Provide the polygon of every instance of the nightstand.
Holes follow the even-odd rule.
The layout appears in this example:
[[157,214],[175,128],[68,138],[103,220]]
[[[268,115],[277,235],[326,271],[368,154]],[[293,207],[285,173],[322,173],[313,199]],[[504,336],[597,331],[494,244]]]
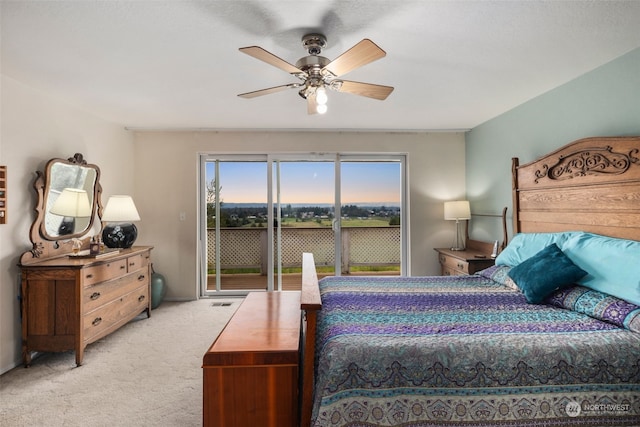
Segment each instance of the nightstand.
[[441,275],[445,276],[462,275],[469,275],[494,265],[494,260],[490,255],[490,251],[487,252],[480,249],[476,249],[467,245],[466,250],[458,251],[454,251],[448,248],[434,248],[438,253],[438,258],[441,265]]
[[438,257],[441,268],[441,275],[445,276],[462,275],[470,275],[494,265],[496,259],[491,257],[492,251],[497,253],[505,248],[508,242],[506,220],[507,207],[504,207],[501,215],[484,214],[476,216],[500,217],[502,221],[503,235],[503,240],[501,245],[494,249],[493,243],[470,239],[469,236],[469,222],[467,221],[465,225],[465,235],[466,249],[461,251],[455,251],[448,248],[434,248],[438,253]]

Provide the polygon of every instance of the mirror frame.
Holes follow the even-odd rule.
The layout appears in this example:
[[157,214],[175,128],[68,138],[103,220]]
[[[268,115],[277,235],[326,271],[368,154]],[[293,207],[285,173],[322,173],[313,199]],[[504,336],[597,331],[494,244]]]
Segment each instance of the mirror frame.
[[[62,240],[80,237],[90,231],[94,223],[96,211],[95,197],[97,196],[96,189],[96,185],[99,181],[99,168],[95,165],[88,164],[80,153],[76,153],[73,157],[66,160],[54,158],[47,163],[45,170],[45,182],[43,206],[43,212],[44,216],[40,226],[40,233],[43,238],[50,241]],[[47,227],[47,217],[52,214],[48,211],[51,205],[50,200],[53,190],[52,186],[56,180],[54,168],[58,166],[93,170],[94,180],[91,190],[90,198],[91,208],[91,214],[85,228],[77,232],[74,229],[72,233],[51,235],[51,227]],[[83,188],[73,187],[80,189],[86,189],[89,193],[89,187],[83,186]],[[62,192],[63,188],[57,188]]]
[[[102,231],[101,217],[103,208],[101,200],[102,188],[100,182],[100,169],[96,164],[88,164],[81,153],[77,153],[68,159],[52,158],[47,162],[44,173],[36,170],[36,178],[33,185],[37,195],[36,205],[34,209],[36,217],[31,227],[30,236],[33,248],[22,255],[21,262],[23,264],[70,253],[72,240],[82,240],[82,247],[88,247],[94,225],[99,223],[100,229],[95,235],[100,235]],[[88,225],[82,232],[57,236],[51,236],[46,232],[45,221],[48,197],[52,180],[51,171],[53,166],[59,164],[85,167],[95,170],[95,182],[93,188],[93,199],[91,215]]]

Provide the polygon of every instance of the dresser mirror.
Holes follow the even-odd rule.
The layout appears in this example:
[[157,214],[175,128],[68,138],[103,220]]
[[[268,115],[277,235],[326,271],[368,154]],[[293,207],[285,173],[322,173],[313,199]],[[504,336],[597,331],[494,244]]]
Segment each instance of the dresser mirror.
[[54,158],[47,162],[44,172],[36,171],[36,178],[34,185],[37,195],[37,200],[35,209],[37,216],[31,228],[31,240],[33,244],[33,249],[23,255],[23,262],[30,258],[35,259],[48,258],[52,256],[61,255],[69,252],[68,243],[75,239],[76,243],[84,238],[82,245],[88,245],[89,234],[99,234],[100,228],[95,233],[91,233],[94,224],[99,225],[102,209],[100,197],[102,190],[100,183],[100,169],[96,165],[87,163],[82,154],[78,153],[68,159]]
[[[41,235],[48,240],[67,239],[80,236],[87,232],[92,226],[96,209],[96,185],[98,181],[99,170],[97,166],[87,164],[83,159],[81,154],[77,154],[67,160],[53,159],[48,162],[45,173],[44,204],[44,219],[41,224]],[[61,207],[59,203],[64,203],[64,190],[80,190],[72,193],[78,195],[74,205]],[[90,210],[75,216],[73,210],[81,210],[80,199],[80,197]],[[65,208],[69,211],[64,212]]]

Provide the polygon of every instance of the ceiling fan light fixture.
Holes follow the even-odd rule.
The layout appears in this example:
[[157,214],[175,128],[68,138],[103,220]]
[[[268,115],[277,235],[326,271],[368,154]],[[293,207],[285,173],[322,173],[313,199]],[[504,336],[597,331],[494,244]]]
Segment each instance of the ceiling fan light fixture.
[[239,49],[244,53],[278,68],[301,80],[301,83],[288,84],[237,95],[244,98],[251,98],[281,91],[287,88],[298,88],[298,95],[307,101],[307,114],[326,114],[328,100],[327,89],[343,92],[380,100],[384,100],[393,91],[393,87],[361,82],[342,80],[338,78],[349,72],[386,56],[386,52],[379,47],[369,39],[364,39],[334,59],[330,60],[320,55],[327,44],[324,35],[314,33],[303,36],[302,42],[309,55],[301,58],[293,65],[258,46],[250,46]]
[[316,101],[318,105],[326,105],[328,98],[326,90],[323,86],[321,86],[316,89]]

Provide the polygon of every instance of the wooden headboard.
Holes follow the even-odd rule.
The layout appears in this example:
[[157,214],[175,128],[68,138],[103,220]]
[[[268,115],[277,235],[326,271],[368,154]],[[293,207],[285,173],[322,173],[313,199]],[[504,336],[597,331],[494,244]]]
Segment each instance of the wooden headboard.
[[516,157],[512,159],[512,180],[514,211],[513,233],[532,232],[584,231],[615,237],[640,241],[640,137],[592,137],[575,141],[533,162],[521,165]]

